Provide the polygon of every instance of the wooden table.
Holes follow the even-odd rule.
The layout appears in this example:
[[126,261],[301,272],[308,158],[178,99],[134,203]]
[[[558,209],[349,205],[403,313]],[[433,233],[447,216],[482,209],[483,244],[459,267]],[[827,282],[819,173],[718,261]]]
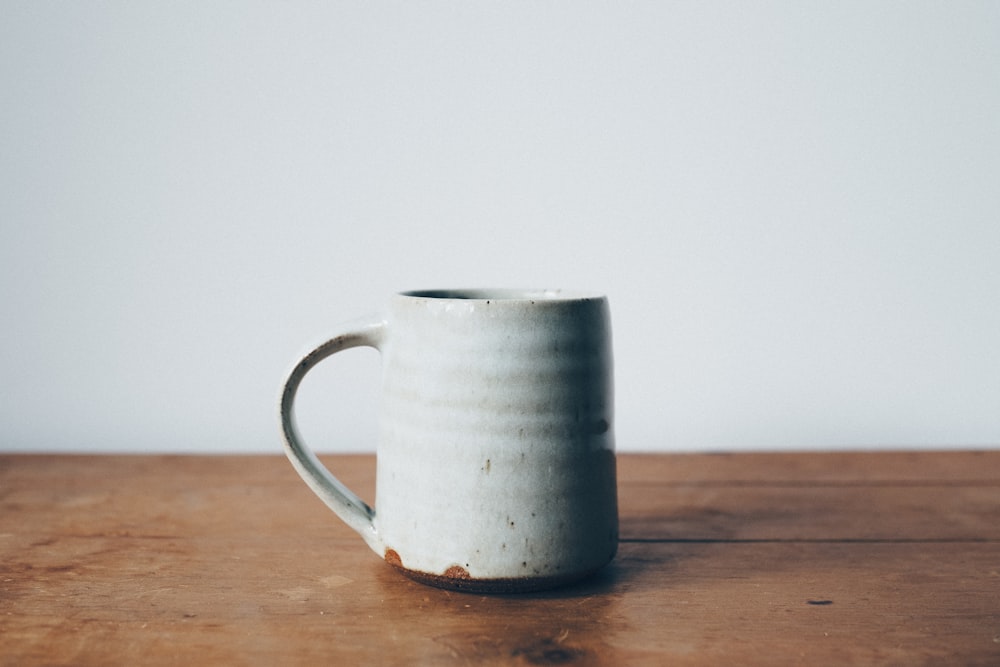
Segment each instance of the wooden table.
[[[574,587],[542,594],[490,597],[437,590],[407,580],[377,558],[310,493],[282,456],[0,456],[0,663],[7,665],[227,665],[603,664],[618,665],[778,665],[783,664],[1000,665],[1000,451],[943,453],[666,455],[619,456],[621,541],[618,559],[595,578]],[[375,497],[372,456],[323,457],[344,481],[368,499]]]

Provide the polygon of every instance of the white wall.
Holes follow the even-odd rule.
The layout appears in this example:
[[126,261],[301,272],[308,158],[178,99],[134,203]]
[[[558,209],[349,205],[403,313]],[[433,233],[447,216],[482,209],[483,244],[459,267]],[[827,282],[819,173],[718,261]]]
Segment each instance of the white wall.
[[[298,354],[340,322],[374,309],[394,290],[446,286],[556,286],[605,290],[611,300],[616,338],[618,441],[620,450],[679,450],[987,446],[1000,444],[1000,3],[990,2],[63,2],[6,0],[0,14],[0,450],[280,451],[274,404],[284,373]],[[300,414],[306,438],[322,450],[367,450],[373,446],[378,358],[369,350],[329,361],[304,385]]]

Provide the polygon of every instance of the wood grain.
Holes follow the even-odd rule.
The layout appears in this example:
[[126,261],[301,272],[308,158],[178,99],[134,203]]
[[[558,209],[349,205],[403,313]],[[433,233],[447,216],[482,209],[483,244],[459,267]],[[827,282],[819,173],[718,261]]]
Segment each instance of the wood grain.
[[[617,561],[585,584],[544,594],[494,597],[447,592],[413,583],[382,563],[306,489],[282,456],[0,456],[0,665],[228,664],[237,665],[387,664],[618,664],[657,665],[774,664],[1000,665],[1000,452],[866,454],[623,455],[619,460],[622,541]],[[374,462],[371,456],[324,457],[329,467],[364,498],[374,498]]]

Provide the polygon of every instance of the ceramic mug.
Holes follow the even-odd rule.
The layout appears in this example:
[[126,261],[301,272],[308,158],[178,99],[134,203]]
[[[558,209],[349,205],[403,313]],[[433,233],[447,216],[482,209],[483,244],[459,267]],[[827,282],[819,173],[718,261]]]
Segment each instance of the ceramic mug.
[[[412,578],[431,585],[478,592],[514,592],[549,588],[584,578],[613,560],[619,542],[613,429],[612,350],[608,303],[604,296],[552,290],[440,290],[395,294],[382,314],[348,324],[298,362],[284,385],[280,409],[286,454],[307,485],[385,561]],[[381,352],[382,376],[374,510],[341,483],[320,462],[297,432],[293,411],[296,392],[307,371],[332,354],[356,346],[370,346]]]

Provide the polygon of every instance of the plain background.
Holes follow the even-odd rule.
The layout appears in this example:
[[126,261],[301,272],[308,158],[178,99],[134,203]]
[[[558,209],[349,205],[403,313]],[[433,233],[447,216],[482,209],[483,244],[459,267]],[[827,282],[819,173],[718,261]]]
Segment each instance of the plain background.
[[[464,286],[563,287],[604,291],[610,297],[615,331],[618,447],[622,451],[872,448],[993,447],[1000,443],[1000,3],[992,2],[66,2],[0,0],[0,449],[34,451],[280,452],[276,400],[284,375],[299,354],[347,320],[377,309],[397,290]],[[378,355],[367,349],[332,358],[304,383],[299,412],[305,438],[321,451],[372,450],[377,416]]]

